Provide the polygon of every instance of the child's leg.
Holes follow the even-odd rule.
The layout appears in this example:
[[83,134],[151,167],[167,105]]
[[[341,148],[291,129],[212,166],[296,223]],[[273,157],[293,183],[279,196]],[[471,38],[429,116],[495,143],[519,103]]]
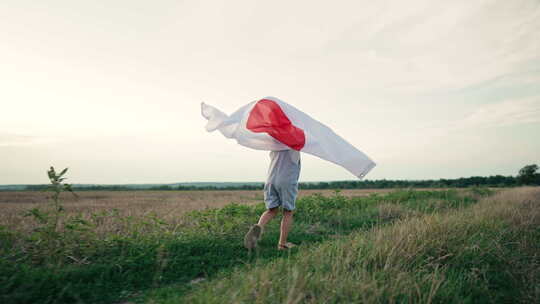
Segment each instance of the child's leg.
[[273,218],[277,215],[278,211],[278,207],[274,207],[276,208],[272,208],[265,211],[261,216],[258,223],[259,226],[263,227]]
[[264,226],[276,215],[278,211],[277,207],[266,210],[262,215],[259,220],[258,224],[252,226],[246,234],[244,238],[244,246],[250,250],[256,248],[258,240],[261,238],[263,231]]
[[280,234],[279,245],[283,245],[287,244],[287,238],[293,222],[293,211],[285,210],[284,208],[283,213],[283,217],[281,223],[281,229]]

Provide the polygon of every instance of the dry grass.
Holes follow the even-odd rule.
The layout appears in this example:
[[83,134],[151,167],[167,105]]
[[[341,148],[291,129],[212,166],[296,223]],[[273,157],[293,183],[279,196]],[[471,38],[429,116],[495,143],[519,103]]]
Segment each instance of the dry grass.
[[[239,271],[230,276],[208,284],[190,296],[187,302],[196,303],[218,303],[225,298],[232,303],[394,303],[398,302],[415,303],[462,303],[467,296],[467,302],[508,302],[511,298],[513,303],[538,303],[540,299],[540,257],[538,251],[538,228],[540,224],[540,187],[503,191],[481,201],[471,208],[417,217],[407,217],[388,227],[377,227],[368,233],[361,233],[333,242],[327,242],[307,251],[297,259],[278,261],[269,266],[255,267],[249,271]],[[403,217],[404,211],[393,206],[382,205],[390,217]]]
[[411,216],[416,216],[421,212],[416,212],[405,207],[401,205],[388,203],[384,203],[377,206],[378,211],[378,216],[379,220],[384,221],[390,221],[398,219],[402,219]]
[[[241,237],[263,209],[261,191],[171,191],[81,192],[78,200],[64,195],[68,215],[61,213],[60,226],[35,226],[42,218],[36,210],[33,217],[22,218],[21,212],[37,206],[42,209],[47,206],[46,193],[13,192],[0,194],[3,211],[0,218],[8,230],[33,231],[27,234],[13,233],[0,226],[5,259],[0,272],[7,273],[8,284],[0,284],[0,290],[23,303],[38,302],[42,299],[100,300],[124,298],[118,293],[125,290],[133,291],[152,286],[157,287],[156,302],[173,303],[208,303],[239,302],[281,303],[416,302],[464,302],[446,300],[444,293],[460,300],[470,292],[460,284],[487,286],[480,279],[488,275],[480,267],[472,268],[474,272],[458,272],[456,281],[449,281],[450,262],[462,268],[472,263],[481,263],[485,252],[505,257],[494,271],[507,273],[506,262],[510,263],[518,279],[536,284],[538,276],[531,265],[518,260],[533,254],[507,256],[506,243],[523,240],[514,236],[539,225],[531,216],[538,200],[526,193],[527,189],[512,190],[510,195],[504,192],[482,202],[482,208],[465,208],[476,202],[469,196],[482,196],[485,191],[476,188],[456,191],[428,192],[402,191],[380,196],[347,200],[331,191],[302,191],[301,196],[318,193],[330,198],[315,196],[299,200],[299,210],[310,210],[297,213],[294,235],[298,248],[288,253],[277,252],[272,240],[278,237],[279,221],[265,231],[267,246],[260,246],[255,259],[241,248]],[[184,215],[187,211],[223,206],[230,202],[259,205],[250,207],[231,205],[221,209]],[[389,191],[350,190],[340,192],[345,196],[354,197]],[[505,220],[517,232],[499,239],[500,225]],[[535,299],[538,293],[526,283],[521,299]],[[185,284],[202,275],[207,279],[189,291]],[[89,223],[74,229],[70,224],[78,220],[77,212]],[[503,210],[517,210],[518,216],[490,213]],[[532,252],[531,247],[519,242],[520,252]],[[478,248],[474,238],[487,240]],[[231,269],[235,265],[243,265],[236,270]]]
[[[263,202],[263,192],[259,190],[248,191],[232,190],[225,190],[221,191],[84,191],[78,192],[78,198],[73,197],[70,193],[65,193],[60,197],[68,215],[74,215],[80,213],[86,218],[95,213],[117,209],[121,217],[131,216],[138,217],[153,213],[159,218],[168,222],[177,223],[181,215],[192,210],[200,210],[210,208],[219,208],[233,202],[241,204],[254,204]],[[46,192],[11,191],[9,192],[0,192],[0,225],[11,229],[27,231],[33,228],[36,223],[23,216],[24,212],[32,208],[46,206],[51,194]],[[386,193],[393,190],[387,189],[381,189],[373,190],[359,189],[357,190],[342,190],[341,194],[348,197],[365,196],[374,193]],[[335,195],[333,190],[300,190],[299,197],[307,196],[317,193],[327,196]],[[112,231],[117,229],[113,227],[103,225],[104,229]]]

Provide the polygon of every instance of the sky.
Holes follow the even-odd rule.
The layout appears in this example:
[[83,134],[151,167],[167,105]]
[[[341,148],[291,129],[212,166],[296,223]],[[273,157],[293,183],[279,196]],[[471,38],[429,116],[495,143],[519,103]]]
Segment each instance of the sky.
[[[229,113],[252,101],[274,95],[321,121],[378,163],[367,179],[430,179],[496,175],[515,175],[522,166],[540,162],[540,2],[536,0],[488,1],[257,1],[80,1],[44,1],[2,0],[0,8],[0,184],[47,183],[46,169],[69,167],[68,182],[101,184],[230,181],[264,181],[269,161],[268,152],[247,149],[217,133],[206,133],[205,120],[199,112],[202,101]],[[341,167],[303,153],[301,181],[355,180],[354,176]]]

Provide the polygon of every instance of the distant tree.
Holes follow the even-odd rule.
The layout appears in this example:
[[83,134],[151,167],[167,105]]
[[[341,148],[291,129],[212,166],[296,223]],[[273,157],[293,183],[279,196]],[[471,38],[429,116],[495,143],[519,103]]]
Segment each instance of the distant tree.
[[536,172],[539,168],[538,165],[534,164],[530,165],[528,165],[519,170],[518,179],[518,183],[528,185],[533,184],[538,184],[538,183],[540,179],[540,174]]

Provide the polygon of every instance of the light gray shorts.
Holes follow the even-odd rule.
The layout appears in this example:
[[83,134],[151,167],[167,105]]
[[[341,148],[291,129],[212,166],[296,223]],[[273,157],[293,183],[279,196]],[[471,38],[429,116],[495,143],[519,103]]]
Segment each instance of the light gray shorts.
[[267,209],[270,209],[281,206],[284,209],[291,211],[295,209],[295,202],[297,197],[298,189],[298,184],[281,185],[273,184],[265,184],[264,189],[264,199]]

